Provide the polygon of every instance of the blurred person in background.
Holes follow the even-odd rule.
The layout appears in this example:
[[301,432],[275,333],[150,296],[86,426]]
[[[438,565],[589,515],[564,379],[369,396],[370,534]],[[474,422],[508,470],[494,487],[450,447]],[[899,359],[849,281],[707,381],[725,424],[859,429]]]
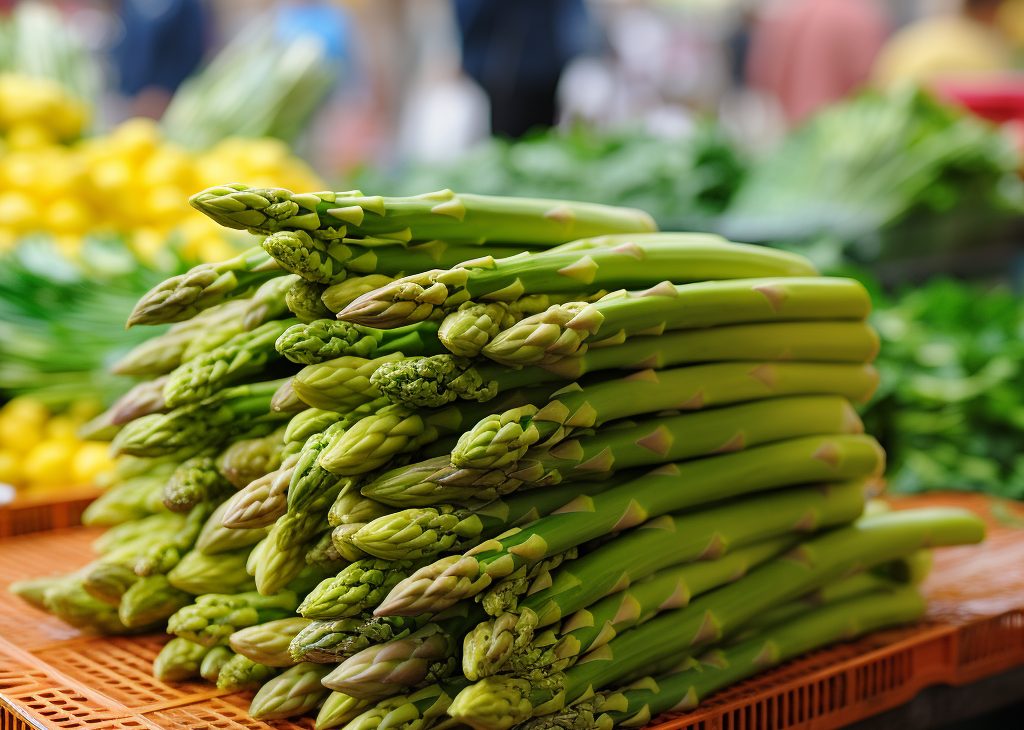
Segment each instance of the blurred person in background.
[[996,24],[1004,0],[964,0],[961,12],[927,17],[910,24],[892,37],[880,54],[874,73],[876,82],[883,87],[910,81],[919,83],[966,74],[990,73],[1008,69],[1012,66],[1012,53],[1009,41]]
[[313,35],[321,38],[331,60],[350,68],[352,63],[351,40],[351,17],[349,11],[339,3],[328,0],[291,0],[277,4],[275,11],[275,18],[277,26],[277,34],[282,40],[289,41],[308,35]]
[[790,124],[796,124],[821,107],[841,100],[869,80],[875,59],[888,34],[889,22],[886,12],[875,0],[773,0],[756,16],[746,60],[747,84],[772,96],[777,100]]
[[533,127],[554,125],[556,117],[556,91],[561,73],[569,61],[586,50],[590,21],[582,0],[454,0],[455,13],[461,38],[463,68],[485,91],[490,101],[491,132],[516,139]]
[[122,0],[116,8],[123,25],[123,34],[113,50],[113,58],[118,74],[118,86],[122,93],[131,98],[131,116],[160,117],[178,86],[196,69],[202,58],[207,38],[208,16],[201,0]]

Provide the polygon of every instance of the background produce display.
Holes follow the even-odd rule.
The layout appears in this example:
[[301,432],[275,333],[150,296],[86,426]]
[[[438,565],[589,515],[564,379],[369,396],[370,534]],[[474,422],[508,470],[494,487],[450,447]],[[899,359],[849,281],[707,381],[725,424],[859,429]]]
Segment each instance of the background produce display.
[[174,636],[155,660],[154,675],[166,682],[201,676],[223,689],[256,689],[250,716],[268,720],[316,714],[316,727],[399,725],[419,730],[449,719],[483,730],[563,724],[629,725],[671,708],[692,709],[705,695],[802,651],[921,616],[925,606],[915,586],[928,572],[930,548],[981,541],[984,523],[970,512],[945,509],[863,513],[886,459],[853,408],[869,399],[878,384],[869,292],[854,279],[822,276],[800,255],[699,234],[660,233],[645,211],[575,202],[435,192],[409,197],[261,189],[233,183],[192,195],[191,205],[221,225],[258,235],[258,245],[226,261],[201,265],[156,284],[129,313],[128,325],[172,325],[121,357],[113,368],[145,379],[81,430],[112,443],[111,487],[85,511],[85,523],[112,527],[94,546],[101,557],[75,573],[14,583],[14,593],[80,628],[114,635],[165,629]]

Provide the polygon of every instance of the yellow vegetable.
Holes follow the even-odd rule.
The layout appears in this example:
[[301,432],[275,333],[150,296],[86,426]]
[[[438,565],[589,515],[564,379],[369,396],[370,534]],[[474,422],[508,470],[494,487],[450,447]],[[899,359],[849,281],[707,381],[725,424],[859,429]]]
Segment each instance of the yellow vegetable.
[[97,442],[83,442],[78,448],[73,457],[71,467],[71,478],[73,484],[93,484],[99,474],[112,468],[113,463],[108,454],[109,444]]
[[21,424],[42,428],[50,418],[51,414],[48,408],[38,400],[28,396],[21,396],[8,401],[0,410],[0,418],[10,418]]
[[70,484],[72,476],[71,463],[80,442],[72,439],[60,438],[44,440],[29,451],[23,462],[23,469],[26,480],[33,484],[58,485],[65,485]]
[[8,484],[16,486],[20,485],[23,481],[21,462],[16,452],[9,449],[0,449],[0,484]]
[[46,439],[77,439],[76,433],[79,423],[69,416],[64,414],[55,416],[48,421],[44,428],[44,435]]

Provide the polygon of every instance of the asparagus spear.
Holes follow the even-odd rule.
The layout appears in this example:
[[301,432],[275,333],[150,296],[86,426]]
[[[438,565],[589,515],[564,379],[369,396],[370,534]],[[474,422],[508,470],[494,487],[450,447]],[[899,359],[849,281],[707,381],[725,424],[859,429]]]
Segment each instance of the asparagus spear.
[[[431,269],[439,266],[450,267],[480,254],[480,246],[476,243],[449,243],[438,240],[413,243],[386,238],[353,238],[343,237],[326,240],[302,230],[280,230],[266,237],[262,246],[285,269],[311,282],[333,286],[346,282],[349,273],[388,277],[400,275],[402,271]],[[487,250],[500,257],[511,256],[523,252],[525,246],[521,245],[488,246]]]
[[168,620],[167,631],[190,641],[208,646],[227,644],[230,636],[238,629],[289,617],[293,614],[300,600],[292,591],[283,591],[272,596],[263,596],[257,593],[241,593],[232,595],[210,594],[199,596],[195,602],[176,611]]
[[277,667],[293,666],[297,661],[292,659],[289,650],[290,642],[312,622],[308,619],[297,617],[291,617],[269,621],[238,630],[230,635],[228,642],[233,651],[263,665]]
[[369,274],[360,276],[347,276],[343,281],[330,285],[321,297],[327,307],[334,313],[340,312],[347,305],[363,294],[393,281],[393,277],[380,274]]
[[230,661],[234,654],[230,649],[224,646],[215,646],[206,654],[200,666],[200,675],[204,679],[215,684],[223,667]]
[[228,492],[231,486],[217,469],[213,458],[206,456],[196,456],[185,461],[173,472],[164,487],[163,503],[169,510],[179,513],[189,513],[202,502],[222,499]]
[[553,306],[544,312],[527,318],[501,333],[482,350],[482,354],[501,364],[516,367],[554,362],[565,357],[578,357],[591,348],[621,344],[629,337],[661,333],[670,330],[764,322],[823,320],[863,320],[870,310],[870,298],[863,286],[854,280],[838,278],[787,278],[741,279],[678,285],[663,283],[642,292],[619,292],[611,294],[594,303],[573,303]]
[[397,730],[425,730],[435,724],[442,717],[456,695],[469,683],[464,678],[457,678],[437,683],[408,695],[400,694],[383,699],[356,717],[346,726],[346,730],[376,730],[390,728]]
[[249,709],[250,717],[259,720],[278,720],[305,714],[313,709],[331,692],[321,684],[321,680],[330,672],[330,667],[310,662],[304,662],[288,669],[264,684],[253,699]]
[[225,593],[239,593],[253,590],[255,586],[254,581],[245,571],[245,565],[250,551],[248,547],[237,550],[210,555],[195,551],[189,552],[181,560],[167,575],[170,584],[183,591],[196,595],[218,592]]
[[758,246],[728,243],[698,234],[677,234],[665,241],[666,234],[652,234],[653,240],[645,241],[643,235],[636,235],[628,242],[614,247],[591,249],[581,256],[579,251],[554,251],[521,254],[503,259],[487,256],[465,262],[450,270],[436,269],[406,276],[358,298],[339,314],[340,319],[367,326],[388,328],[412,324],[437,316],[437,312],[449,312],[468,301],[512,302],[525,295],[552,292],[588,292],[603,288],[646,288],[667,280],[675,283],[760,277],[815,276],[817,272],[808,260],[798,255]]
[[354,485],[342,491],[329,511],[328,518],[329,523],[333,528],[343,524],[350,524],[355,523],[364,524],[392,512],[392,508],[362,496],[358,489]]
[[877,370],[871,365],[820,363],[777,363],[740,362],[692,366],[659,371],[648,370],[582,387],[576,386],[555,394],[542,408],[530,406],[494,413],[463,434],[452,454],[452,465],[461,468],[489,469],[505,467],[521,459],[529,447],[542,442],[548,449],[574,430],[594,427],[608,421],[669,409],[693,410],[780,396],[808,394],[835,394],[863,404],[874,393],[878,380]]
[[162,375],[168,373],[196,354],[196,350],[200,345],[210,342],[212,338],[220,338],[225,342],[241,330],[241,319],[249,304],[248,300],[233,300],[204,310],[191,319],[173,325],[164,333],[144,341],[123,356],[111,366],[111,372],[121,375],[129,375],[138,377]]
[[529,488],[600,476],[615,471],[738,450],[765,443],[808,435],[854,433],[863,432],[863,427],[848,401],[837,396],[794,396],[761,401],[681,415],[615,424],[592,435],[563,440],[550,449],[535,449],[519,460],[500,469],[458,469],[445,464],[449,457],[441,457],[391,471],[361,489],[364,496],[398,506],[421,506],[468,498],[507,494],[525,484]]
[[220,263],[199,265],[184,274],[167,279],[142,297],[129,316],[128,326],[143,324],[148,325],[182,321],[193,317],[205,310],[229,300],[247,296],[268,280],[284,273],[273,259],[259,247],[255,247],[234,258]]
[[324,686],[358,698],[377,698],[426,686],[451,675],[458,667],[457,650],[460,637],[483,616],[483,611],[477,604],[454,607],[406,637],[371,646],[352,656],[336,667],[323,679]]
[[240,440],[227,447],[216,459],[216,467],[220,474],[237,489],[243,488],[254,480],[275,470],[279,467],[283,458],[286,431],[285,427],[280,427],[266,436]]
[[383,364],[374,373],[370,380],[391,402],[435,408],[456,399],[487,400],[499,392],[529,384],[577,379],[588,373],[618,368],[632,370],[661,369],[700,362],[794,360],[799,361],[864,363],[873,359],[878,350],[878,336],[864,322],[783,322],[728,326],[668,332],[661,335],[630,338],[628,345],[587,350],[582,356],[515,370],[487,361],[467,366],[452,356],[440,355],[407,359]]
[[213,395],[219,389],[262,373],[266,366],[281,357],[273,345],[277,339],[295,320],[272,320],[251,331],[240,333],[217,348],[194,358],[180,366],[171,373],[163,388],[163,394],[166,405],[172,408],[203,400]]
[[162,390],[169,376],[162,376],[149,381],[145,381],[134,386],[112,404],[108,409],[80,427],[77,434],[80,438],[90,440],[108,440],[116,437],[122,426],[144,416],[166,412],[168,408]]
[[762,633],[738,645],[711,651],[697,661],[691,660],[681,663],[676,669],[656,678],[646,677],[619,690],[595,695],[554,714],[541,716],[524,726],[527,730],[539,730],[543,728],[584,726],[609,730],[616,725],[637,726],[666,711],[691,711],[711,693],[802,654],[838,641],[846,641],[882,628],[912,622],[924,613],[925,603],[915,589],[906,587],[874,592],[821,607],[790,621],[768,628]]
[[311,322],[322,318],[329,317],[333,314],[322,301],[322,296],[326,289],[324,285],[313,283],[299,278],[288,290],[285,299],[288,310],[301,322]]
[[378,330],[329,319],[320,319],[307,323],[301,323],[291,326],[278,338],[276,345],[278,352],[291,361],[299,364],[310,365],[345,356],[371,358],[399,352],[407,356],[415,356],[439,354],[446,351],[437,336],[438,325],[430,321],[411,326],[389,330]]
[[217,689],[233,691],[259,688],[278,673],[278,669],[257,663],[239,654],[235,654],[222,668],[217,678]]
[[347,723],[358,715],[371,705],[372,701],[353,698],[340,692],[331,692],[320,709],[315,722],[315,730],[325,730]]
[[[506,613],[483,623],[466,635],[462,663],[465,676],[473,681],[504,671],[527,677],[535,670],[566,669],[580,655],[606,644],[622,631],[645,621],[662,611],[685,606],[692,598],[743,576],[752,569],[793,546],[800,539],[794,535],[782,535],[732,550],[715,559],[701,560],[663,568],[644,578],[643,573],[650,570],[649,566],[638,571],[631,565],[627,574],[628,586],[573,612],[572,608],[590,599],[590,595],[566,602],[558,608],[566,618],[558,627],[538,635],[539,617],[530,606],[532,595],[519,605],[520,615]],[[615,543],[618,556],[624,548],[638,547],[635,537],[644,538],[638,530],[602,547],[555,574],[554,580],[564,580],[566,575],[585,575],[603,560],[615,558],[607,548]],[[735,520],[722,526],[736,529]],[[711,511],[702,515],[711,519],[716,511]]]
[[287,495],[290,481],[299,457],[297,453],[285,459],[279,469],[255,480],[229,499],[221,520],[223,526],[230,529],[248,529],[266,527],[272,524],[287,511]]
[[399,241],[440,239],[448,242],[528,244],[538,246],[557,245],[585,237],[616,233],[630,233],[657,230],[650,215],[639,210],[576,202],[460,194],[447,190],[406,198],[364,197],[360,191],[296,194],[281,188],[259,189],[236,184],[211,188],[191,196],[190,204],[224,226],[269,234],[279,230],[305,230],[322,240],[337,240],[347,233],[354,236],[384,237]]
[[370,377],[376,369],[385,363],[401,359],[399,352],[393,354],[371,359],[345,356],[304,368],[294,377],[293,387],[299,398],[308,405],[325,410],[345,411],[379,397],[380,393],[370,384]]
[[431,616],[411,617],[375,617],[362,614],[358,616],[335,619],[310,621],[291,641],[289,653],[294,661],[313,661],[323,663],[331,663],[340,661],[374,645],[406,637],[426,624]]
[[286,317],[289,311],[286,300],[287,293],[300,277],[293,275],[285,275],[273,278],[263,284],[247,302],[242,321],[244,331],[251,331],[270,321]]
[[214,448],[255,425],[269,425],[269,433],[286,414],[276,414],[270,411],[270,400],[280,383],[276,381],[227,388],[204,400],[174,409],[168,413],[145,416],[131,422],[120,432],[112,445],[114,452],[139,456],[157,456],[170,453],[189,445],[201,444],[205,448]]
[[305,558],[307,564],[320,566],[328,574],[337,574],[351,561],[340,553],[334,544],[331,530],[322,534],[314,546],[307,551]]
[[335,577],[326,579],[307,596],[297,610],[302,617],[317,619],[333,619],[357,616],[366,610],[375,608],[391,589],[416,568],[416,563],[412,561],[389,561],[377,559],[367,559],[354,562],[348,566]]
[[106,563],[100,562],[91,568],[81,581],[85,591],[94,598],[115,607],[119,605],[124,594],[139,578],[131,568],[119,563]]
[[669,611],[620,636],[579,661],[564,674],[556,673],[534,688],[529,680],[493,676],[461,692],[448,710],[450,716],[479,730],[504,730],[529,718],[539,707],[546,715],[573,700],[653,663],[718,640],[762,612],[797,597],[844,574],[905,555],[927,544],[933,546],[979,542],[984,536],[984,525],[973,513],[952,509],[918,509],[866,517],[853,525],[829,532],[806,542],[785,555],[763,565],[745,577],[697,599],[681,610]]
[[542,519],[501,538],[483,542],[464,556],[452,556],[419,570],[392,593],[378,611],[380,615],[418,613],[425,604],[436,610],[459,598],[479,593],[494,579],[510,573],[528,561],[543,558],[602,535],[636,525],[655,517],[699,504],[781,486],[812,481],[855,478],[880,472],[883,464],[882,450],[871,437],[863,437],[800,438],[754,449],[666,466],[635,480],[595,496],[576,499]]
[[122,624],[130,628],[147,627],[166,619],[191,601],[192,595],[170,584],[167,577],[163,575],[142,576],[128,588],[122,597],[118,607],[118,616]]
[[199,675],[201,665],[210,648],[196,644],[180,638],[173,638],[163,647],[154,660],[153,667],[153,675],[158,681],[169,682],[182,681]]
[[215,502],[207,501],[196,505],[189,513],[179,529],[162,540],[156,540],[139,555],[134,564],[134,571],[141,576],[146,576],[167,573],[180,562],[182,556],[192,549],[205,523],[215,510]]

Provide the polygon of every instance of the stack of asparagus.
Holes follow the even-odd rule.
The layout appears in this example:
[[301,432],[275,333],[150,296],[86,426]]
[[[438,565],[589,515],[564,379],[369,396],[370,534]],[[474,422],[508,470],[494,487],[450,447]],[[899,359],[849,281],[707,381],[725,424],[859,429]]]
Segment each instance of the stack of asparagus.
[[165,681],[201,675],[223,688],[259,688],[250,711],[255,718],[283,718],[317,711],[317,728],[422,730],[444,721],[497,730],[518,725],[576,727],[638,725],[668,708],[693,708],[707,693],[814,647],[919,616],[924,606],[914,586],[927,571],[927,547],[981,540],[983,528],[974,516],[948,509],[862,515],[866,490],[883,471],[884,453],[863,430],[851,403],[871,397],[877,337],[864,321],[871,304],[862,286],[850,280],[821,278],[803,257],[708,236],[658,232],[640,211],[574,203],[435,193],[411,198],[379,198],[354,192],[302,194],[234,185],[202,191],[191,203],[217,221],[264,237],[260,246],[228,262],[198,267],[157,287],[139,302],[128,324],[178,323],[116,364],[117,371],[149,378],[91,425],[91,434],[114,439],[117,484],[88,509],[87,522],[115,526],[95,545],[101,557],[73,575],[20,583],[15,591],[73,624],[115,634],[166,626],[173,635],[153,667]]

